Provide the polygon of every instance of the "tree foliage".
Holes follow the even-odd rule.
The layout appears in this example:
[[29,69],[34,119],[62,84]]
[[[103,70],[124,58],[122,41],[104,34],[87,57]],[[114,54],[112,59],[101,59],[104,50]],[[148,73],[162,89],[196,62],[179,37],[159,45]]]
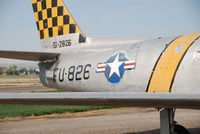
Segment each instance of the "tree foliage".
[[2,67],[0,67],[0,75],[4,74],[3,73],[4,68]]
[[19,75],[19,73],[17,69],[17,66],[15,65],[11,66],[10,66],[7,71],[7,73],[6,71],[7,75]]

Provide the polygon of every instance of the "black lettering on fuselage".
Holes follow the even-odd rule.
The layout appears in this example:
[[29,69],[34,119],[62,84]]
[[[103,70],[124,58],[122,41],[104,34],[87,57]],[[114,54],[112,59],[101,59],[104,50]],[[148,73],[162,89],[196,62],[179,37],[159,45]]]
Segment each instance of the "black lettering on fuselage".
[[[71,66],[68,68],[55,68],[53,74],[53,82],[57,82],[56,81],[57,78],[59,82],[64,82],[66,77],[67,79],[68,77],[68,81],[73,81],[88,80],[90,77],[90,72],[91,64],[87,64],[85,65]],[[57,76],[58,74],[58,78]]]
[[55,68],[53,72],[53,82],[56,83],[56,75],[57,77],[56,72],[58,69],[59,68]]
[[62,82],[64,81],[64,78],[65,68],[62,69],[61,67],[59,70],[59,81]]

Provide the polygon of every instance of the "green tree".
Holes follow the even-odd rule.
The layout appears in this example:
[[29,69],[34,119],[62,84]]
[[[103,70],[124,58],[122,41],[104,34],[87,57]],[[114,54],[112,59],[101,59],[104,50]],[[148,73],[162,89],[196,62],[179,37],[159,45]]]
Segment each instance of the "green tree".
[[28,75],[28,70],[25,68],[21,68],[20,70],[19,68],[19,73],[25,73],[23,74]]
[[6,71],[7,75],[19,75],[18,71],[17,70],[17,66],[15,65],[11,66],[10,66],[7,71],[7,73]]
[[32,74],[36,74],[36,70],[34,69],[29,69],[29,73]]
[[0,75],[4,74],[3,73],[3,67],[0,67]]

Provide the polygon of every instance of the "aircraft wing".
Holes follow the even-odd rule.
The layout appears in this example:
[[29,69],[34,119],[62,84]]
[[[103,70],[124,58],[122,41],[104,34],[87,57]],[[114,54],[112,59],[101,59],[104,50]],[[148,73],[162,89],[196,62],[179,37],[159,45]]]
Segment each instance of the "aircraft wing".
[[0,93],[0,104],[12,104],[45,105],[92,105],[99,106],[97,105],[104,106],[117,106],[130,107],[132,106],[141,107],[166,108],[192,108],[199,109],[200,107],[200,94],[192,94],[159,93],[145,93],[137,92],[139,93],[131,92],[72,92],[68,93]]
[[0,50],[0,58],[5,58],[18,59],[22,60],[37,61],[45,61],[50,60],[60,55],[60,53],[56,53],[40,52],[35,52],[19,51],[4,51]]

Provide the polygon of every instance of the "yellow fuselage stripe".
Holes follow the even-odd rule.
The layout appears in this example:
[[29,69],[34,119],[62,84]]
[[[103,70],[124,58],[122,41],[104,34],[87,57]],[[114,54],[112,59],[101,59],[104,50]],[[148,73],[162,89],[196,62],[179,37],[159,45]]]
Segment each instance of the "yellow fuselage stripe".
[[198,37],[199,39],[200,33],[195,33],[193,34],[187,34],[180,37],[174,40],[164,51],[158,60],[156,65],[154,69],[153,70],[149,83],[147,89],[148,92],[170,92],[173,83],[174,77],[175,79],[176,72],[182,59],[189,48]]

